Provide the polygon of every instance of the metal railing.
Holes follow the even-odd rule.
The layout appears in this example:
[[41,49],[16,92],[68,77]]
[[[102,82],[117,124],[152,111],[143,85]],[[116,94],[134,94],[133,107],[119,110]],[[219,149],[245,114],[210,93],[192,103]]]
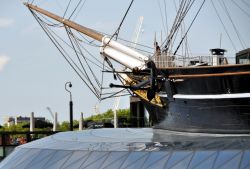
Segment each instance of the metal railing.
[[[210,55],[211,56],[179,56],[175,55],[167,54],[162,53],[161,55],[155,55],[151,58],[153,59],[155,63],[157,68],[177,67],[183,67],[190,66],[192,62],[198,64],[202,64],[213,65],[213,60],[214,56]],[[230,64],[235,64],[235,57],[224,57],[227,59],[229,65]]]
[[16,147],[18,146],[32,141],[38,139],[51,135],[56,133],[58,132],[48,131],[40,131],[28,132],[30,131],[24,132],[11,132],[3,131],[5,132],[0,132],[0,161],[10,154],[15,148]]

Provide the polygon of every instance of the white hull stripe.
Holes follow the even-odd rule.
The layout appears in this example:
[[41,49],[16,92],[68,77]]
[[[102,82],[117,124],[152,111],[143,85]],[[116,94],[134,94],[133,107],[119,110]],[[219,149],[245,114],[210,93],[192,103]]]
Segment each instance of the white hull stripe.
[[[177,94],[173,96],[173,98],[180,99],[222,99],[237,98],[250,98],[250,93],[235,93],[231,94],[225,94],[209,95],[189,95]],[[167,95],[159,95],[162,97],[167,97]]]

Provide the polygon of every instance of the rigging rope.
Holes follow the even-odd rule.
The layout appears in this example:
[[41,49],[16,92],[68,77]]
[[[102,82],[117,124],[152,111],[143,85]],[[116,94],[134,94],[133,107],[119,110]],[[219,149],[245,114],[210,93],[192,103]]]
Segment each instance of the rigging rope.
[[73,20],[75,20],[84,6],[87,0],[84,0],[83,4],[81,6],[75,16]]
[[231,1],[235,4],[233,5],[236,5],[240,10],[241,11],[245,14],[250,18],[250,14],[237,3],[236,4],[235,0],[233,0]]
[[[79,1],[75,8],[68,19],[70,20],[71,16],[72,17],[76,10],[79,6],[82,1],[83,0],[79,0]],[[84,0],[84,2],[85,2],[85,1]]]
[[70,28],[70,32],[72,36],[73,38],[74,36],[75,43],[77,47],[80,52],[81,55],[85,61],[85,62],[87,66],[91,72],[96,82],[99,86],[99,88],[100,86],[101,88],[100,83],[98,80],[91,67],[86,59],[86,58],[83,53],[80,47],[80,45],[75,36],[71,30]]
[[157,0],[158,4],[158,7],[160,12],[162,23],[163,28],[166,36],[168,35],[168,33],[166,29],[167,27],[164,21],[164,17],[163,16],[161,7],[160,0]]
[[63,17],[61,18],[65,18],[65,16],[67,12],[71,2],[71,0],[69,0],[69,2],[64,13]]
[[[174,29],[176,26],[178,20],[179,14],[180,16],[181,7],[184,1],[181,1],[180,5],[179,10],[176,11],[178,12],[177,13],[173,24],[169,34],[166,39],[163,43],[165,43],[167,40],[166,46],[165,44],[165,48],[167,48],[167,44],[169,49],[170,47],[171,46],[174,34]],[[178,8],[176,7],[176,3],[175,0],[173,0],[175,5],[176,9]],[[168,49],[166,49],[165,51],[167,54],[168,50]]]
[[250,8],[250,6],[245,0],[241,0],[242,2]]
[[193,5],[195,1],[196,0],[182,0],[179,6],[180,6],[177,12],[177,14],[173,25],[170,31],[169,35],[164,42],[165,43],[166,41],[166,43],[164,51],[165,52],[167,53],[174,37],[176,37],[176,31],[177,33],[184,19],[189,11]]
[[[135,0],[131,0],[131,1],[128,8],[127,9],[125,14],[122,19],[122,20],[119,25],[115,33],[112,35],[107,44],[104,45],[104,48],[109,44],[111,40],[115,37],[116,39],[117,40],[119,32],[124,21],[134,1]],[[114,72],[115,72],[115,70],[110,60],[105,56],[104,55],[104,59],[111,68],[113,71],[114,78],[116,81],[116,76]]]
[[[114,35],[115,37],[116,35],[116,39],[117,39],[119,32],[124,21],[132,5],[134,1],[135,0],[131,0],[130,4],[127,10],[126,11],[125,15],[123,16],[122,20],[117,29]],[[111,39],[112,39],[112,38],[111,37]]]
[[245,44],[243,40],[242,40],[239,32],[236,26],[233,21],[231,16],[225,3],[224,0],[220,0],[222,1],[219,1],[221,5],[222,6],[223,6],[226,13],[231,23],[232,24],[237,36],[239,41],[240,41],[242,48],[244,49],[246,45]]
[[104,47],[108,45],[111,40],[115,37],[116,39],[117,40],[119,32],[124,21],[132,5],[134,1],[135,0],[131,0],[131,1],[128,8],[127,9],[125,14],[122,19],[122,20],[119,25],[114,34],[113,34],[108,42]]
[[236,53],[237,51],[236,47],[231,38],[228,31],[227,30],[225,25],[222,20],[222,18],[221,18],[217,9],[213,1],[214,0],[211,0],[212,5],[215,11],[217,16],[221,23],[224,29],[224,30],[226,33]]
[[33,4],[35,0],[32,0],[31,3],[32,4]]
[[[134,49],[135,49],[142,52],[149,53],[147,54],[151,55],[153,54],[152,50],[154,50],[154,48],[149,46],[143,45],[145,44],[131,42],[131,41],[123,39],[124,38],[118,38],[120,37],[116,38],[119,40],[133,45],[133,44],[137,44],[135,45],[145,48],[150,49],[150,51],[144,50],[140,48],[134,47]],[[97,47],[101,47],[103,46],[99,45],[92,43],[96,40],[89,41],[91,40],[89,40],[84,36],[80,33],[78,31],[78,34],[87,42],[81,41],[84,43],[90,46]],[[113,35],[108,34],[98,31],[98,33],[104,34],[103,35],[111,36]]]
[[[100,68],[101,68],[102,63],[93,55],[85,48],[81,45],[82,49],[86,51],[84,52],[87,52],[95,61],[99,62],[100,65],[96,64],[95,62],[90,59],[86,57],[85,58],[90,62]],[[66,45],[68,46],[66,47],[70,47],[73,51],[73,47],[64,40],[53,31],[51,29],[51,31],[54,35],[55,36],[60,40]],[[43,21],[43,23],[47,24],[48,26],[52,26],[51,25]],[[110,67],[106,67],[107,69]]]
[[166,0],[162,1],[164,2],[164,8],[165,14],[166,24],[166,28],[167,34],[166,34],[168,37],[168,21],[167,8],[166,10],[167,6]]
[[[76,46],[79,47],[76,45],[77,43],[77,42],[73,36],[73,35],[71,31],[68,27],[65,26],[66,31],[68,35],[70,41],[74,50],[78,60],[83,70],[88,81],[97,93],[97,91],[98,91],[96,87],[95,87],[90,79],[90,78],[87,72],[86,73],[86,69],[85,69],[81,60],[75,47]],[[83,54],[79,48],[78,49],[80,53],[83,57],[84,59],[84,55]],[[88,64],[87,64],[89,69],[90,69],[92,73],[93,73],[91,68],[90,68]],[[72,41],[74,38],[74,42]],[[86,63],[87,63],[87,62],[85,59]],[[99,84],[98,81],[97,84]],[[75,42],[75,45],[74,44]],[[96,78],[95,79],[96,81]]]
[[[95,92],[92,88],[93,86],[91,87],[84,79],[78,71],[79,67],[75,64],[74,61],[71,60],[71,62],[70,62],[69,58],[67,58],[67,53],[63,48],[57,41],[54,36],[50,33],[51,29],[50,31],[49,29],[43,21],[31,10],[30,10],[33,15],[39,24],[48,36],[52,42],[62,55],[63,56],[70,66],[77,74],[85,84],[96,97],[99,98],[99,94]],[[75,67],[72,65],[74,64],[75,65]],[[79,71],[82,73],[80,70]],[[70,63],[73,62],[73,64],[72,63]]]
[[200,7],[195,16],[190,25],[185,34],[182,38],[177,48],[174,53],[175,56],[176,54],[184,39],[186,38],[187,34],[192,26],[197,17],[201,10],[205,2],[205,0],[203,0],[203,1]]
[[[59,22],[57,23],[53,22],[47,18],[42,15],[43,14],[38,13],[39,16],[43,18],[43,19],[47,21],[46,25],[47,24],[49,26],[58,27],[62,27],[63,24]],[[49,25],[49,23],[50,23],[50,24]]]
[[[102,97],[102,93],[103,87],[102,88],[103,85],[104,73],[102,73],[101,80],[101,90],[100,88],[101,92],[100,91],[101,95],[100,97]],[[105,60],[103,60],[103,70],[105,65]]]
[[[100,100],[101,100],[113,97],[124,96],[124,94],[119,95],[119,93],[124,92],[122,91],[115,92],[109,93],[104,93],[104,89],[102,86],[104,85],[99,82],[92,69],[88,62],[90,62],[90,60],[82,53],[82,49],[86,50],[85,49],[81,44],[79,39],[73,34],[72,30],[66,27],[65,28],[67,34],[71,45],[70,45],[65,41],[60,38],[53,30],[48,27],[52,26],[45,22],[40,18],[38,16],[35,12],[30,9],[31,12],[39,24],[48,36],[49,38],[70,66],[77,74],[84,83],[96,97]],[[74,52],[77,58],[77,59],[81,66],[81,68],[79,67],[75,61],[71,58],[69,54],[58,41],[58,39],[62,41],[65,45],[71,48]],[[86,69],[82,62],[82,61],[80,57],[81,55],[83,59],[84,60],[86,65],[92,76],[91,78],[88,73],[85,69]],[[100,90],[94,85],[91,79],[92,77]],[[102,70],[106,70],[103,65]],[[91,55],[90,53],[87,54]],[[106,95],[111,94],[108,96]],[[105,68],[107,68],[106,65]],[[101,97],[104,96],[106,97]]]
[[[116,36],[117,39],[119,32],[119,31],[121,27],[123,22],[124,22],[126,16],[133,2],[134,1],[132,0],[132,2],[131,2],[129,7],[125,14],[125,15],[122,20],[115,34],[113,35]],[[112,68],[114,72],[115,71],[111,63],[108,58],[105,57],[105,60],[111,68],[111,70]],[[81,3],[78,3],[75,9],[69,18],[70,19],[71,18],[73,14],[76,10],[80,4]],[[85,36],[83,36],[78,32],[83,38]],[[84,4],[86,0],[85,0],[83,4]],[[88,43],[92,45],[90,42]],[[83,6],[82,4],[81,9]],[[101,90],[100,95],[102,92]],[[85,40],[87,39],[85,38],[84,38]],[[102,91],[102,86],[101,89]]]

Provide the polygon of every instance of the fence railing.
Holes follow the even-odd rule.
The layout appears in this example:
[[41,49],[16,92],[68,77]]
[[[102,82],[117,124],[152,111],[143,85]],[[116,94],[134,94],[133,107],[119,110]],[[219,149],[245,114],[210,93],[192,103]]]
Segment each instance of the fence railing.
[[56,133],[58,132],[48,131],[40,131],[28,132],[30,131],[24,132],[11,132],[3,131],[5,132],[0,132],[0,161],[7,156],[13,151],[15,147],[29,142],[34,140],[42,138]]

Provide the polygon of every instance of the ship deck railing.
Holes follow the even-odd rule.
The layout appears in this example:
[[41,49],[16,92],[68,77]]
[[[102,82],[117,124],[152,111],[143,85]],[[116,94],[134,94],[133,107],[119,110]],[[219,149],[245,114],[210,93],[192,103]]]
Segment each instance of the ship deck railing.
[[[186,67],[191,66],[200,65],[204,64],[212,66],[213,64],[213,60],[214,56],[210,55],[204,56],[185,56],[166,54],[163,54],[159,55],[154,55],[152,58],[152,59],[155,63],[157,68],[161,68],[176,67]],[[223,57],[227,59],[227,63],[230,64],[235,64],[235,57]]]

